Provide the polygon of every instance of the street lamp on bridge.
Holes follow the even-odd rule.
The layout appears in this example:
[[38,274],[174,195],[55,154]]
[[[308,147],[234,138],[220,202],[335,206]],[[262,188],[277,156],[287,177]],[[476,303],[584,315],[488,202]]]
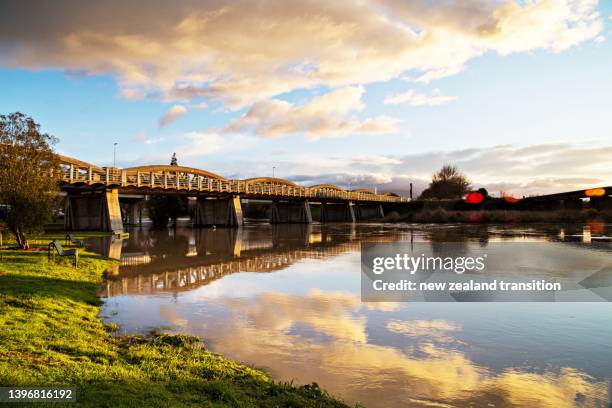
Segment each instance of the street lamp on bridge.
[[118,144],[117,142],[114,143],[113,154],[113,166],[115,169],[116,165],[116,148]]

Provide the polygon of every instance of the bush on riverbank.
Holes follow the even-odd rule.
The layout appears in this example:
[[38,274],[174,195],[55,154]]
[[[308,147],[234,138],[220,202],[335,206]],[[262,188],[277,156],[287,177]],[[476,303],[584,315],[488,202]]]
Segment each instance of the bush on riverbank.
[[227,360],[208,351],[198,338],[178,335],[156,334],[146,337],[115,337],[116,326],[103,324],[98,317],[100,301],[95,295],[100,286],[102,272],[114,263],[90,253],[82,253],[78,269],[73,268],[68,261],[48,261],[45,252],[4,250],[0,262],[0,380],[0,386],[73,386],[77,388],[77,400],[80,406],[212,406],[270,406],[340,407],[345,405],[329,396],[315,385],[299,387],[272,382],[263,372]]

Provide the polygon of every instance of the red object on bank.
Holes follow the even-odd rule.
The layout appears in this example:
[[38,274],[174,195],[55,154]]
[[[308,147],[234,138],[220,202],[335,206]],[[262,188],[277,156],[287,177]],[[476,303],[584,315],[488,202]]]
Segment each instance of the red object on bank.
[[510,195],[505,195],[504,198],[505,201],[512,204],[518,203],[521,200],[517,198]]
[[473,204],[480,204],[484,199],[484,197],[482,193],[475,191],[477,192],[471,192],[467,194],[466,195],[464,199],[466,203]]

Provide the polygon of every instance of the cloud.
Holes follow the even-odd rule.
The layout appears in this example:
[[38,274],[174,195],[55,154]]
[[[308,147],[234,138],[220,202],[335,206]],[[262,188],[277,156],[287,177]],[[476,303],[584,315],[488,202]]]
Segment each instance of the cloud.
[[350,134],[384,134],[396,131],[397,120],[384,116],[369,118],[362,120],[350,115],[355,112],[363,109],[362,95],[365,89],[361,86],[350,86],[341,88],[314,98],[308,102],[300,105],[295,105],[286,101],[275,99],[256,102],[249,110],[240,117],[229,124],[223,131],[232,133],[250,131],[258,135],[270,138],[291,134],[304,134],[313,139],[332,136],[340,136]]
[[384,101],[384,104],[407,104],[411,106],[437,106],[445,104],[456,99],[456,96],[451,96],[436,94],[429,95],[418,93],[412,90],[410,90],[405,92],[387,96]]
[[234,152],[247,150],[256,144],[256,138],[243,135],[224,135],[214,132],[189,132],[182,135],[177,138],[178,145],[176,148],[176,152],[179,157],[184,157],[192,162],[196,161],[203,156],[220,153],[229,154]]
[[[138,1],[82,3],[69,0],[58,0],[43,6],[32,0],[5,3],[0,20],[0,64],[4,67],[35,69],[54,68],[89,74],[113,74],[117,79],[121,94],[128,99],[153,98],[174,101],[185,101],[197,98],[219,101],[233,110],[297,89],[336,88],[384,81],[408,75],[424,82],[461,72],[468,61],[489,52],[505,55],[536,50],[562,51],[601,34],[603,23],[594,0],[538,0],[522,2],[473,0],[461,2],[413,0],[370,0],[334,2],[316,0],[295,2],[209,1],[156,2],[145,7]],[[363,125],[372,130],[381,124],[372,122]]]
[[159,120],[159,127],[161,128],[175,121],[187,112],[187,108],[182,105],[173,105]]
[[[335,184],[344,188],[366,188],[384,192],[391,191],[408,197],[411,183],[415,197],[428,185],[432,174],[445,164],[454,164],[469,177],[476,188],[484,187],[493,194],[503,192],[517,196],[543,194],[577,190],[591,187],[612,185],[612,145],[608,143],[590,143],[585,141],[580,145],[566,143],[523,145],[503,145],[452,150],[423,152],[406,155],[368,155],[342,156],[337,152],[327,155],[303,151],[286,150],[273,158],[273,164],[276,168],[277,175],[302,185]],[[190,166],[201,167],[232,178],[248,178],[272,173],[270,157],[259,158],[249,154],[253,147],[262,143],[258,136],[242,134],[223,134],[212,132],[191,132],[180,137],[175,151]],[[229,162],[220,158],[222,152],[236,155],[240,159]],[[143,157],[140,162],[156,162],[167,157]]]
[[154,144],[164,140],[163,138],[153,138],[148,135],[146,131],[141,130],[134,135],[133,140],[148,145]]

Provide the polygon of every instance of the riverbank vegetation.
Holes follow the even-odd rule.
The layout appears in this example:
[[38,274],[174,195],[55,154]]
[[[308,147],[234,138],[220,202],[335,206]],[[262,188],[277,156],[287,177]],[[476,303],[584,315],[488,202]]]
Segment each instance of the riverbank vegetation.
[[550,211],[492,210],[449,210],[442,208],[427,208],[414,211],[393,211],[388,213],[385,221],[394,222],[439,223],[484,223],[517,224],[564,222],[585,222],[598,219],[605,221],[612,221],[612,210],[606,210],[586,209],[582,210],[572,209],[566,209]]
[[261,371],[231,361],[207,351],[202,341],[195,337],[155,333],[148,336],[119,337],[115,335],[116,326],[103,323],[98,316],[100,301],[95,295],[101,284],[102,272],[117,261],[106,260],[94,254],[81,252],[78,268],[74,268],[69,261],[49,260],[41,245],[30,250],[3,250],[0,262],[0,373],[0,386],[69,386],[77,388],[77,400],[80,406],[112,407],[125,406],[195,406],[219,407],[223,406],[306,407],[342,407],[346,405],[331,397],[314,384],[300,387],[273,382]]

